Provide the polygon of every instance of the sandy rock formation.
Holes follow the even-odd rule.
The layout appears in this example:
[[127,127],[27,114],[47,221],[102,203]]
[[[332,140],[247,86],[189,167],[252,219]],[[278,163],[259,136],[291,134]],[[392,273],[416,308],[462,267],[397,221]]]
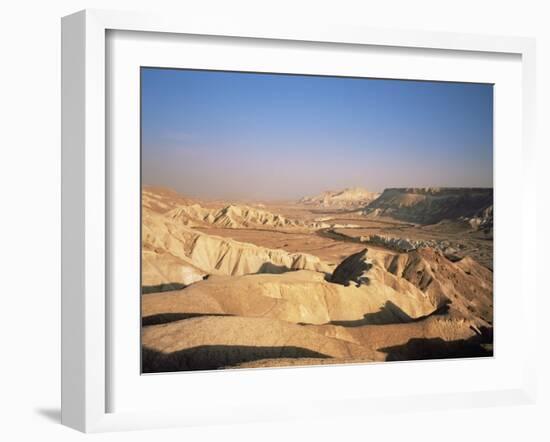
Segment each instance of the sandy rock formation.
[[356,362],[491,355],[492,299],[491,272],[468,257],[454,264],[437,251],[428,249],[398,254],[370,249],[368,261],[366,251],[353,255],[342,268],[368,262],[371,266],[367,272],[369,283],[344,285],[327,281],[323,273],[305,270],[275,274],[258,274],[238,276],[212,276],[180,290],[143,295],[142,300],[144,371],[165,371],[207,369],[227,367],[250,367]]
[[260,274],[235,277],[212,277],[194,284],[183,290],[147,295],[142,298],[142,315],[154,322],[154,317],[163,314],[217,314],[252,317],[267,317],[295,323],[322,324],[334,322],[357,322],[373,324],[400,322],[428,315],[437,308],[425,294],[406,279],[399,280],[379,267],[370,284],[357,287],[353,285],[347,286],[326,281],[324,275],[318,272],[306,271],[289,272],[279,275]]
[[325,191],[318,195],[303,198],[298,201],[299,204],[307,205],[325,208],[344,209],[351,209],[363,207],[368,204],[379,196],[379,193],[369,191],[362,188],[357,187],[355,188],[349,188],[339,191]]
[[229,205],[220,209],[210,208],[205,208],[198,204],[177,206],[165,215],[176,222],[189,226],[194,226],[213,225],[218,227],[239,229],[244,228],[283,229],[318,229],[328,227],[331,225],[322,222],[295,220],[255,207],[251,207],[242,205]]
[[449,307],[448,316],[460,318],[474,318],[474,322],[479,326],[492,326],[493,318],[493,280],[491,271],[471,258],[467,257],[457,262],[451,262],[440,251],[428,248],[424,248],[413,252],[387,256],[379,261],[375,261],[397,277],[405,279],[425,293],[438,308]]
[[304,358],[315,359],[338,358],[358,358],[373,360],[375,352],[356,344],[324,336],[299,325],[287,322],[264,318],[209,316],[189,319],[145,328],[142,333],[144,371],[165,371],[217,369],[248,362],[276,358]]
[[143,211],[142,243],[144,274],[155,274],[156,270],[164,267],[163,261],[170,267],[174,261],[174,257],[189,265],[197,270],[196,274],[237,275],[260,273],[280,273],[292,270],[308,269],[325,273],[331,269],[318,258],[312,255],[297,253],[291,253],[277,249],[270,249],[202,233],[192,229],[166,216],[157,214],[149,211]]
[[172,290],[180,289],[205,278],[209,274],[194,266],[191,262],[175,256],[165,251],[142,250],[142,285],[144,293],[150,292]]
[[422,224],[433,224],[446,219],[457,220],[463,218],[470,218],[484,209],[490,207],[493,203],[493,188],[395,188],[393,189],[385,189],[382,194],[365,208],[364,214],[374,216],[385,216],[405,221]]

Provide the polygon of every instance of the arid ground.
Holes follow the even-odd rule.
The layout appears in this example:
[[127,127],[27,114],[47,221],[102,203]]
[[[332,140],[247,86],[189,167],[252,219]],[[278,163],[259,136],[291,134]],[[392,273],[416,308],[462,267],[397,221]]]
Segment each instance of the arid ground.
[[293,201],[230,201],[198,200],[163,188],[143,187],[142,198],[142,372],[156,372],[406,360],[493,356],[493,190],[485,188],[431,188],[387,189],[379,194],[357,188],[323,193]]

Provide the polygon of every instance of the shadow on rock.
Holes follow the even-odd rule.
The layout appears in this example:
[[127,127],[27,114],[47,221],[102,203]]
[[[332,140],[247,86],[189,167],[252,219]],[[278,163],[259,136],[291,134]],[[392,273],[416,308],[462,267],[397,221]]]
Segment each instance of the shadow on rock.
[[175,282],[168,282],[170,283],[165,283],[154,285],[142,286],[141,290],[142,294],[149,294],[161,292],[180,290],[188,287],[184,284]]
[[205,370],[213,370],[264,359],[287,358],[330,358],[330,356],[304,348],[291,346],[271,347],[234,345],[204,345],[170,353],[164,353],[142,346],[142,373],[148,373]]
[[381,348],[377,350],[387,354],[386,361],[393,361],[419,360],[434,359],[460,358],[479,357],[493,357],[493,328],[482,327],[480,331],[474,336],[468,339],[464,339],[451,341],[446,341],[440,338],[413,338],[403,345]]
[[430,314],[415,318],[411,317],[398,306],[391,301],[387,301],[379,311],[365,314],[362,319],[352,320],[341,320],[331,321],[329,325],[336,325],[346,327],[356,327],[368,325],[381,325],[416,322],[424,320],[432,316],[437,316],[446,314],[449,309],[449,305],[445,304],[440,307]]
[[234,316],[230,314],[208,313],[164,313],[147,316],[142,318],[142,327],[164,324],[181,320],[190,319],[199,317],[210,316]]

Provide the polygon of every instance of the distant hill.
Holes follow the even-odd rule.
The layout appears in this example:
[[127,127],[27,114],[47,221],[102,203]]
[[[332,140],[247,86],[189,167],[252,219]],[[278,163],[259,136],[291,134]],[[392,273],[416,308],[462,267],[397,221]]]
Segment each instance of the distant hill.
[[243,205],[229,205],[219,209],[213,208],[206,208],[198,204],[193,204],[188,206],[179,206],[166,213],[167,217],[182,224],[192,226],[198,223],[204,223],[225,228],[263,228],[270,229],[274,228],[283,229],[301,228],[304,229],[317,229],[331,226],[329,224],[320,222],[296,220],[287,218],[281,215],[257,208]]
[[158,186],[148,186],[146,185],[142,187],[141,197],[142,199],[142,206],[159,213],[164,213],[177,207],[183,205],[193,205],[197,201],[182,195],[171,189]]
[[422,224],[433,224],[445,220],[460,220],[468,222],[474,227],[492,226],[493,188],[391,188],[384,190],[382,194],[365,208],[364,214],[375,216],[386,216],[400,220]]
[[372,192],[362,188],[356,187],[354,188],[348,188],[338,191],[325,191],[318,195],[302,198],[297,202],[300,204],[308,205],[326,208],[334,208],[349,209],[360,208],[365,206],[377,198],[381,194],[374,192]]

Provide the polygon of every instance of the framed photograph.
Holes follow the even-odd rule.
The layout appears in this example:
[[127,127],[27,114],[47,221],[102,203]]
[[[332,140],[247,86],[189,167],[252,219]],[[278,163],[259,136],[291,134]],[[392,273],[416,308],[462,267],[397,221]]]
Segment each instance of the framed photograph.
[[300,28],[235,22],[222,25],[206,21],[103,11],[83,11],[62,19],[63,184],[62,189],[62,422],[85,432],[345,415],[532,402],[535,394],[533,322],[527,312],[537,303],[527,260],[535,229],[534,197],[528,192],[534,117],[534,43],[531,39],[309,25]]

